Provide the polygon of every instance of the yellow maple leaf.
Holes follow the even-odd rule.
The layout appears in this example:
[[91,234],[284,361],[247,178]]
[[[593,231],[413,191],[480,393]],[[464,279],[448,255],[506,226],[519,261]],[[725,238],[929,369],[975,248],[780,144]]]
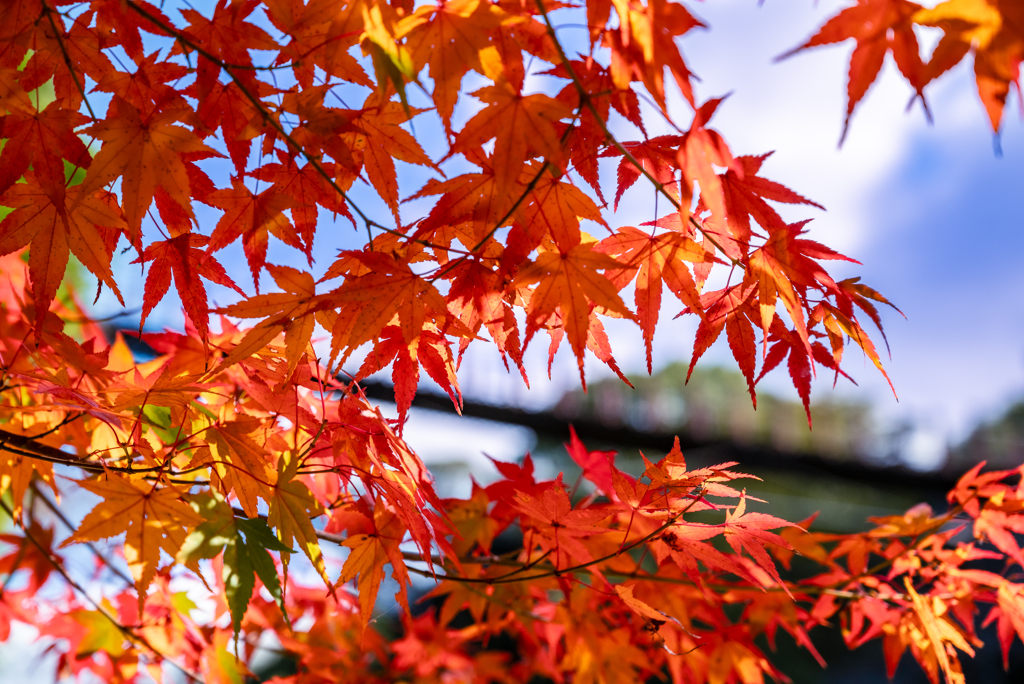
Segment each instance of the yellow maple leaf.
[[324,509],[304,483],[293,480],[300,460],[293,454],[283,455],[280,461],[277,481],[273,488],[273,495],[269,502],[268,524],[277,530],[278,537],[284,545],[291,547],[293,539],[297,540],[300,546],[329,588],[332,584],[327,574],[321,549],[311,519],[323,514]]
[[162,549],[174,558],[188,534],[203,519],[181,500],[183,492],[173,485],[158,486],[138,478],[131,478],[112,473],[107,473],[95,479],[77,482],[80,486],[104,499],[84,519],[73,535],[63,542],[62,547],[77,542],[94,541],[126,533],[124,549],[129,568],[136,583],[141,608],[148,587],[156,572]]

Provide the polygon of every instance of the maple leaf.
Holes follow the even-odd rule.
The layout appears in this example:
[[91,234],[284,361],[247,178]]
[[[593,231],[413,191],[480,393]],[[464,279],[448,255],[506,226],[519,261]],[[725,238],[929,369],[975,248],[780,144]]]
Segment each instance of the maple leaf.
[[[198,56],[196,84],[200,100],[204,99],[212,89],[221,69],[208,55],[218,58],[229,64],[247,66],[253,64],[248,50],[259,49],[274,50],[278,43],[259,26],[244,20],[261,5],[258,0],[246,0],[231,3],[221,0],[216,5],[212,18],[208,19],[194,9],[179,10],[189,24],[187,32],[195,44],[202,45],[206,53]],[[255,81],[251,71],[241,69],[241,77],[250,82]],[[171,54],[184,50],[179,43]]]
[[[215,82],[207,95],[199,99],[200,104],[197,113],[204,127],[209,131],[219,127],[238,178],[244,176],[252,146],[252,141],[260,132],[263,118],[237,83],[220,84]],[[261,82],[255,94],[260,97],[266,97],[274,91]]]
[[742,173],[738,173],[736,169],[728,169],[724,175],[720,175],[729,227],[735,238],[743,244],[749,244],[751,236],[750,218],[754,219],[764,230],[771,232],[786,226],[784,222],[766,200],[794,204],[804,204],[823,209],[820,205],[799,195],[778,183],[756,176],[764,162],[773,152],[758,156],[746,156],[736,157],[735,161]]
[[[399,21],[396,30],[396,37],[405,39],[411,60],[416,66],[429,65],[430,78],[434,83],[432,98],[446,130],[451,134],[451,121],[463,77],[471,68],[484,73],[480,58],[480,52],[490,47],[489,31],[498,28],[502,22],[502,14],[497,6],[480,0],[456,0],[436,5],[421,5],[415,12]],[[418,73],[421,68],[413,68]]]
[[496,225],[499,219],[506,216],[513,202],[511,194],[505,189],[498,186],[489,160],[469,154],[470,160],[482,166],[484,172],[459,175],[444,181],[431,179],[416,193],[405,200],[409,201],[435,195],[441,195],[426,217],[418,223],[415,237],[419,239],[428,238],[435,243],[442,242],[449,232],[455,237],[467,236],[466,242],[473,246],[477,245]]
[[184,493],[173,485],[158,486],[142,480],[128,478],[112,473],[108,473],[98,479],[79,481],[79,486],[101,497],[102,501],[85,517],[75,531],[62,545],[99,540],[126,532],[124,546],[126,559],[138,591],[140,614],[146,595],[146,591],[156,572],[161,550],[175,558],[190,531],[203,521],[183,500]]
[[532,193],[522,212],[522,223],[527,226],[532,236],[543,236],[546,232],[561,251],[569,251],[581,242],[580,219],[586,219],[597,222],[607,229],[608,226],[592,199],[572,184],[560,181],[551,174],[544,174],[541,180],[534,184]]
[[[630,88],[622,89],[617,88],[608,69],[594,60],[570,60],[568,63],[576,77],[575,82],[567,84],[556,98],[580,112],[576,125],[568,127],[562,134],[573,168],[595,191],[602,204],[606,203],[600,183],[598,163],[598,157],[615,148],[609,148],[601,152],[593,146],[593,141],[603,139],[605,135],[602,125],[609,117],[611,108],[647,135],[641,114],[638,95]],[[567,79],[573,78],[564,62],[545,73]],[[580,101],[581,91],[586,95],[586,103]]]
[[765,334],[764,352],[767,353],[767,335],[775,314],[777,298],[781,299],[808,354],[811,350],[806,318],[803,310],[807,287],[816,287],[831,293],[842,295],[837,285],[814,259],[830,259],[857,262],[817,243],[800,237],[805,222],[787,226],[783,226],[772,232],[765,244],[750,254],[749,260],[752,274],[756,277],[760,314],[760,326]]
[[[810,388],[813,359],[830,364],[833,358],[817,343],[810,344],[810,353],[804,342],[799,336],[786,329],[777,316],[771,324],[771,335],[766,335],[765,344],[774,343],[764,356],[761,372],[752,384],[756,385],[765,375],[779,365],[788,356],[787,366],[793,385],[801,399],[810,426],[811,422],[810,405]],[[748,378],[748,387],[751,384]]]
[[208,450],[204,453],[198,450],[190,466],[210,465],[212,474],[224,493],[230,492],[234,494],[247,517],[256,517],[258,513],[257,498],[261,498],[268,503],[273,497],[271,490],[274,479],[274,469],[268,461],[266,450],[257,442],[260,424],[257,419],[241,417],[233,421],[216,424],[205,418],[194,421],[194,429],[206,428]]
[[53,528],[42,528],[37,521],[33,521],[25,533],[40,543],[38,547],[30,541],[29,537],[10,534],[0,534],[0,540],[17,548],[0,558],[0,571],[11,577],[19,569],[30,569],[30,578],[26,588],[29,593],[36,593],[53,571],[54,567],[49,557],[53,544]]
[[[265,163],[251,175],[256,179],[273,183],[272,190],[279,196],[286,196],[290,201],[288,207],[298,236],[309,263],[313,260],[312,252],[314,239],[318,223],[318,205],[346,217],[355,225],[354,220],[347,206],[338,194],[328,185],[311,164],[298,166],[294,157],[278,150],[279,164]],[[332,164],[321,164],[330,176]]]
[[[675,135],[666,135],[648,139],[642,142],[625,142],[621,143],[623,149],[629,152],[639,165],[658,182],[665,186],[667,191],[675,198],[679,197],[675,181],[677,151],[683,137]],[[623,193],[640,179],[642,172],[618,147],[610,147],[601,153],[601,156],[621,156],[622,158],[617,168],[617,182],[614,206],[617,211]]]
[[696,109],[694,119],[689,130],[682,136],[676,156],[676,163],[681,172],[679,211],[680,215],[688,215],[695,181],[700,186],[700,202],[719,220],[725,221],[728,217],[721,179],[714,167],[726,167],[742,177],[743,169],[734,159],[725,141],[717,131],[707,128],[706,125],[724,98],[709,100]]
[[586,563],[593,560],[592,555],[578,539],[605,531],[596,524],[610,515],[610,511],[597,509],[573,509],[560,475],[541,490],[537,496],[521,492],[516,493],[514,505],[524,517],[523,525],[527,540],[523,547],[531,551],[533,544],[539,545],[544,552],[553,551],[552,561],[558,569],[574,562]]
[[570,442],[564,445],[568,454],[581,469],[581,477],[585,477],[596,485],[598,489],[606,494],[610,494],[616,490],[614,483],[614,458],[617,452],[613,451],[588,451],[578,437],[574,428],[570,424]]
[[692,312],[703,313],[699,291],[685,262],[698,263],[710,262],[712,258],[704,248],[680,233],[670,232],[655,236],[629,226],[620,228],[616,234],[602,241],[595,249],[615,257],[627,267],[607,274],[612,283],[620,290],[636,277],[634,294],[637,320],[643,333],[647,356],[648,372],[652,370],[652,344],[656,325],[660,314],[663,282]]
[[[822,304],[823,310],[827,312],[825,324],[830,334],[830,338],[837,336],[840,331],[857,344],[886,379],[895,396],[895,389],[890,378],[884,368],[874,344],[855,318],[847,315],[839,309],[826,304]],[[835,352],[838,342],[833,342],[833,355],[838,371],[838,365],[841,355]],[[828,325],[831,321],[833,326]]]
[[[96,24],[107,39],[123,47],[130,58],[137,61],[143,57],[143,44],[140,29],[155,34],[159,33],[157,26],[140,13],[135,12],[121,0],[91,0],[90,9],[96,13]],[[132,4],[143,8],[146,15],[166,25],[173,24],[160,9],[145,0],[133,0]]]
[[527,310],[527,326],[524,349],[536,332],[557,310],[561,313],[563,325],[583,376],[583,356],[591,323],[592,310],[595,306],[630,319],[632,316],[619,297],[613,284],[597,270],[622,268],[621,263],[595,250],[593,243],[581,243],[567,252],[551,251],[541,253],[535,261],[523,267],[516,276],[516,286],[522,288],[535,284]]
[[0,106],[7,112],[31,116],[36,114],[37,110],[29,96],[22,87],[20,81],[24,73],[16,69],[0,68]]
[[437,328],[449,333],[466,334],[460,323],[449,314],[444,299],[432,284],[392,257],[376,252],[343,252],[338,262],[329,269],[324,279],[336,277],[349,268],[367,267],[373,271],[347,278],[343,286],[325,296],[342,307],[333,323],[326,327],[332,330],[332,360],[340,350],[345,350],[341,362],[357,347],[380,336],[384,328],[396,315],[403,338],[407,344],[412,344],[424,329],[424,324],[432,319]]
[[88,168],[91,158],[85,145],[75,133],[75,129],[88,121],[88,117],[74,111],[70,111],[55,101],[46,106],[40,113],[33,108],[18,108],[12,105],[12,112],[0,118],[0,137],[5,140],[0,156],[0,193],[6,192],[31,166],[38,183],[59,204],[63,198],[65,182],[64,160],[79,168]]
[[301,548],[329,588],[333,586],[327,574],[323,555],[311,519],[323,514],[324,510],[321,504],[315,499],[307,486],[295,479],[300,460],[296,454],[286,454],[279,459],[277,478],[273,486],[273,495],[269,502],[268,524],[277,529],[278,537],[284,545],[290,548],[293,540],[297,540]]
[[492,543],[498,531],[498,522],[487,514],[490,500],[485,489],[481,488],[474,482],[471,498],[464,500],[446,501],[446,510],[459,535],[453,542],[453,548],[460,556],[469,552],[475,546],[484,552],[489,552]]
[[[745,315],[744,308],[754,291],[754,282],[729,287],[719,291],[707,292],[701,296],[700,305],[705,314],[700,322],[694,338],[693,349],[687,375],[687,381],[692,374],[697,362],[716,340],[731,319],[737,319]],[[751,334],[750,345],[746,341],[746,335],[742,334],[737,340],[730,345],[748,382],[748,386],[752,385],[748,370],[752,373],[756,352]],[[690,309],[685,309],[682,313],[690,313]],[[737,324],[743,326],[742,321]]]
[[[453,279],[447,296],[448,310],[455,314],[475,338],[481,327],[485,326],[493,339],[508,369],[507,357],[511,357],[523,376],[524,381],[529,385],[522,363],[522,353],[520,348],[518,324],[510,306],[505,301],[504,283],[499,274],[474,261],[464,261],[453,269]],[[460,361],[472,338],[467,335],[460,338],[459,357]]]
[[140,323],[142,327],[150,312],[167,295],[172,277],[186,314],[195,326],[204,344],[208,342],[209,334],[207,293],[200,277],[234,290],[240,295],[245,295],[227,274],[223,267],[213,256],[202,250],[210,240],[204,236],[193,233],[185,233],[164,241],[154,242],[147,246],[142,256],[132,263],[152,262],[146,281]]
[[25,494],[36,477],[47,484],[56,494],[58,490],[55,482],[52,464],[36,460],[27,455],[21,455],[9,450],[2,450],[0,454],[0,492],[9,492],[13,503],[12,510],[15,518],[21,515]]
[[225,211],[210,237],[207,249],[211,254],[224,248],[242,236],[242,246],[250,268],[257,294],[259,294],[259,275],[266,265],[269,234],[273,235],[290,246],[306,252],[289,218],[282,212],[289,207],[289,200],[272,187],[258,194],[250,190],[241,179],[233,178],[231,189],[218,190],[210,194],[205,201]]
[[288,364],[286,378],[295,371],[310,342],[315,324],[315,315],[320,308],[326,305],[323,297],[316,295],[314,281],[309,273],[288,267],[266,264],[265,268],[284,292],[259,295],[218,310],[222,314],[245,318],[255,318],[266,317],[258,325],[248,330],[234,348],[224,357],[218,370],[222,370],[249,357],[283,332],[285,336],[285,356]]
[[450,347],[446,339],[435,330],[426,328],[410,343],[406,342],[400,328],[392,325],[383,329],[380,340],[368,354],[355,377],[357,381],[379,371],[393,361],[392,377],[400,424],[404,423],[418,384],[420,365],[430,376],[450,397],[457,411],[461,413],[462,400]]
[[523,95],[505,81],[474,91],[473,96],[488,105],[467,122],[457,135],[446,158],[475,149],[490,140],[496,139],[491,161],[496,189],[500,192],[510,193],[526,162],[539,154],[560,169],[562,162],[561,146],[555,126],[556,121],[571,116],[570,109],[557,100],[542,94]]
[[399,517],[382,505],[374,510],[371,534],[355,534],[347,538],[343,545],[351,549],[337,584],[342,584],[358,578],[358,593],[364,631],[369,621],[384,573],[384,566],[390,562],[392,576],[399,586],[399,602],[407,606],[406,591],[409,578],[399,547],[405,532]]
[[29,176],[26,181],[10,187],[0,198],[0,204],[15,209],[0,222],[0,255],[8,254],[29,245],[29,271],[36,310],[35,326],[39,329],[64,277],[70,254],[74,254],[99,281],[109,287],[123,305],[123,300],[110,268],[111,254],[101,233],[102,228],[123,229],[125,224],[120,214],[105,199],[84,191],[82,186],[72,187],[54,196]]
[[769,530],[792,526],[793,524],[772,515],[746,511],[746,497],[744,494],[734,509],[728,513],[724,523],[726,540],[738,556],[743,549],[753,558],[759,567],[770,575],[778,585],[786,589],[786,585],[782,580],[775,565],[765,549],[764,544],[770,543],[786,549],[792,548],[788,541]]
[[[137,244],[141,235],[141,222],[151,204],[156,187],[160,187],[194,219],[191,207],[189,178],[183,155],[187,153],[218,154],[203,143],[196,134],[177,124],[181,111],[155,111],[143,119],[138,109],[122,99],[115,97],[116,114],[89,127],[83,131],[105,142],[96,154],[80,187],[78,198],[86,197],[121,177],[121,205],[128,223],[131,244]],[[78,205],[72,205],[71,211],[75,211]]]
[[[187,76],[189,71],[186,67],[166,60],[158,61],[160,54],[158,50],[154,50],[147,56],[136,58],[137,65],[134,73],[128,73],[115,70],[107,71],[98,81],[95,90],[112,93],[139,110],[140,116],[145,119],[157,109],[188,106],[187,101],[171,84]],[[107,116],[116,115],[118,106],[116,100],[111,99]],[[119,0],[107,0],[106,5],[119,4]]]
[[303,89],[313,86],[316,67],[320,68],[329,76],[367,87],[374,86],[357,60],[348,51],[360,40],[352,15],[353,6],[349,5],[349,11],[338,12],[336,6],[328,1],[305,4],[289,1],[272,0],[265,3],[268,17],[275,27],[292,39],[287,45],[278,44],[279,56],[275,63],[281,65],[290,62],[293,73]]
[[815,35],[802,45],[780,56],[780,60],[807,48],[854,39],[858,42],[850,58],[847,94],[847,109],[839,145],[845,140],[854,109],[879,74],[886,54],[891,50],[898,68],[924,102],[922,90],[926,83],[925,69],[919,53],[919,44],[913,28],[913,18],[922,6],[907,0],[858,0],[855,6],[843,10],[824,24]]
[[657,609],[634,595],[635,585],[616,585],[615,590],[619,597],[633,612],[644,618],[654,631],[658,632],[665,623],[673,623],[682,628],[679,620]]
[[[82,78],[87,75],[96,81],[112,67],[110,59],[102,50],[106,43],[95,29],[90,27],[92,16],[85,11],[72,21],[55,21],[51,12],[56,12],[40,1],[30,11],[35,10],[35,27],[25,46],[32,50],[27,62],[22,65],[25,75],[21,82],[26,90],[33,90],[52,79],[53,92],[57,100],[62,101],[69,110],[77,110],[83,102]],[[20,60],[16,60],[10,66],[16,66]]]
[[[911,598],[914,611],[924,631],[925,643],[916,646],[936,661],[949,684],[965,684],[962,667],[953,648],[947,648],[947,644],[954,646],[973,656],[975,652],[948,618],[937,616],[933,607],[914,588],[909,578],[905,577],[904,582],[907,592]],[[919,661],[924,661],[923,654],[915,653]]]
[[425,153],[415,138],[400,126],[422,111],[411,109],[401,103],[387,101],[377,92],[367,98],[361,111],[350,122],[355,132],[345,134],[351,149],[362,154],[364,168],[371,184],[390,208],[396,220],[400,225],[398,185],[394,159],[431,168],[439,172],[441,171]]
[[[1021,595],[1021,585],[1007,581],[1002,581],[997,589],[998,604],[992,611],[997,619],[997,631],[1003,654],[1003,662],[1008,664],[1010,649],[1014,634],[1020,635],[1024,634],[1024,602]],[[987,619],[988,623],[994,618],[991,613]]]
[[[587,332],[586,348],[609,367],[623,382],[632,388],[632,384],[622,372],[612,354],[609,340],[601,319],[592,314],[590,321],[590,326]],[[546,331],[550,339],[548,351],[548,373],[550,377],[554,361],[554,357],[565,336],[564,320],[560,312],[556,312],[547,320]],[[586,388],[585,379],[583,383],[584,391]]]
[[227,630],[215,629],[201,653],[202,659],[204,681],[210,684],[242,684],[252,676],[245,664],[235,656],[231,643],[231,635]]
[[[885,338],[884,330],[876,307],[872,302],[877,302],[887,305],[905,317],[902,311],[878,292],[864,284],[859,282],[860,278],[856,277],[840,281],[836,284],[842,294],[837,299],[837,305],[844,314],[851,318],[855,318],[851,304],[855,305],[866,313]],[[885,339],[887,347],[889,342]]]
[[693,94],[690,82],[691,75],[676,44],[676,38],[703,24],[691,15],[683,5],[666,0],[653,0],[644,4],[633,0],[611,0],[619,17],[619,28],[603,32],[603,44],[612,51],[610,70],[614,83],[620,89],[628,89],[632,80],[641,80],[662,110],[667,110],[664,82],[664,70],[668,69],[686,99],[693,105]]
[[250,603],[257,576],[278,604],[286,620],[287,616],[281,584],[274,561],[268,552],[291,553],[293,549],[279,542],[262,518],[237,518],[225,501],[215,496],[204,496],[193,498],[192,506],[205,520],[194,529],[184,541],[177,555],[179,561],[201,576],[197,560],[214,558],[223,553],[222,581],[236,636],[240,630],[241,621]]
[[944,32],[927,66],[927,76],[930,81],[956,64],[973,48],[975,54],[974,65],[977,88],[994,132],[998,133],[1006,100],[1012,83],[1018,83],[1019,66],[1024,54],[1024,14],[1018,4],[1007,0],[947,0],[930,9],[920,9],[911,17],[916,24],[942,28]]

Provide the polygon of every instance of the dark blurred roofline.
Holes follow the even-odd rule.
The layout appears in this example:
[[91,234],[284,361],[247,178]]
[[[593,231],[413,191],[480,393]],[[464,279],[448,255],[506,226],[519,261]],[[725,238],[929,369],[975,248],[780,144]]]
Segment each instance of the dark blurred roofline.
[[[672,432],[660,430],[638,430],[627,425],[613,426],[583,416],[567,420],[550,411],[530,411],[519,407],[493,404],[468,399],[463,402],[462,415],[531,429],[542,439],[558,442],[568,441],[570,423],[580,438],[591,447],[606,445],[614,447],[648,449],[654,452],[667,451],[678,434],[682,450],[692,456],[699,456],[711,462],[738,461],[742,467],[775,469],[811,476],[823,476],[867,484],[875,488],[919,490],[931,500],[941,496],[955,485],[957,477],[945,472],[918,472],[899,466],[873,466],[862,461],[833,459],[805,452],[790,452],[763,445],[745,444],[731,440],[701,440],[684,432]],[[419,387],[412,403],[412,407],[452,414],[458,414],[447,394]],[[374,380],[363,380],[359,384],[366,396],[373,400],[395,402],[392,384]],[[126,344],[137,354],[155,355],[155,351],[132,331],[124,331]]]
[[[741,443],[731,440],[700,440],[684,432],[672,432],[660,430],[638,430],[627,425],[613,426],[585,417],[566,420],[549,411],[529,411],[519,407],[490,404],[469,399],[464,401],[461,415],[530,428],[541,438],[556,441],[568,441],[570,422],[581,440],[591,447],[603,445],[667,452],[677,434],[684,452],[716,462],[737,461],[742,467],[779,469],[811,476],[822,475],[868,484],[876,487],[926,490],[930,493],[943,493],[955,486],[956,478],[945,472],[918,472],[899,466],[875,466],[859,461],[830,459],[814,454],[784,451],[767,446]],[[453,414],[457,413],[450,398],[444,394],[420,387],[412,403],[412,407]],[[364,379],[359,383],[367,397],[379,401],[394,401],[393,387],[388,383]]]

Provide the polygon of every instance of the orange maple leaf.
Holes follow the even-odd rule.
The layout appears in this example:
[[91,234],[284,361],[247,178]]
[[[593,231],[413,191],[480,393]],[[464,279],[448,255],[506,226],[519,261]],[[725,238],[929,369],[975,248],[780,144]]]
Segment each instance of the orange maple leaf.
[[369,622],[383,576],[385,564],[391,563],[392,576],[399,586],[397,597],[402,605],[407,608],[406,588],[410,581],[399,546],[406,532],[399,517],[381,504],[375,508],[370,534],[355,534],[348,537],[342,544],[352,549],[342,569],[338,584],[343,584],[358,577],[358,593],[364,630]]
[[426,154],[414,136],[400,126],[424,110],[409,108],[398,102],[392,102],[378,92],[368,96],[362,108],[350,122],[353,131],[343,134],[352,151],[362,156],[363,167],[371,184],[391,210],[396,220],[400,224],[397,174],[394,163],[395,158],[407,163],[424,166],[439,172],[441,171]]
[[761,166],[772,153],[757,156],[744,156],[734,158],[742,174],[735,169],[728,169],[724,175],[720,175],[728,218],[728,225],[736,240],[744,244],[749,244],[751,236],[751,228],[750,219],[753,218],[763,230],[771,232],[786,225],[778,214],[765,200],[794,204],[804,204],[823,209],[820,205],[803,197],[782,185],[773,181],[757,176]]
[[454,238],[464,239],[468,246],[475,246],[497,227],[499,219],[506,216],[515,198],[509,190],[498,186],[490,160],[484,155],[467,152],[468,160],[482,168],[482,172],[463,174],[444,181],[431,179],[416,193],[409,197],[408,201],[436,195],[440,196],[426,217],[419,222],[414,237],[418,239],[428,239],[435,244],[449,245]]
[[502,13],[497,5],[477,0],[454,0],[436,5],[426,4],[421,6],[412,14],[400,21],[397,26],[397,38],[405,38],[411,59],[419,67],[429,64],[429,75],[434,84],[432,97],[446,130],[451,134],[451,120],[463,77],[471,68],[484,73],[479,53],[491,46],[489,32],[502,24]]
[[144,325],[149,314],[168,292],[172,276],[186,314],[198,331],[204,344],[208,341],[209,333],[207,292],[200,277],[234,290],[240,295],[245,295],[227,274],[222,265],[211,255],[199,248],[207,246],[208,238],[195,233],[185,233],[164,241],[152,242],[145,250],[142,256],[132,263],[151,262],[144,289],[140,328]]
[[990,120],[993,131],[998,133],[1005,104],[1011,84],[1019,84],[1020,63],[1024,57],[1024,10],[1019,3],[1012,0],[947,0],[930,9],[921,9],[913,15],[913,21],[917,24],[942,28],[944,33],[927,66],[927,78],[932,80],[962,60],[968,51],[973,48],[975,55],[974,67],[978,91]]
[[398,326],[389,325],[381,332],[381,339],[367,355],[354,379],[359,380],[373,374],[393,362],[392,377],[400,424],[404,424],[418,385],[420,365],[424,368],[432,379],[449,395],[457,412],[461,413],[462,399],[449,342],[435,329],[426,326],[412,342],[406,342]]
[[0,257],[29,245],[29,272],[36,311],[35,327],[40,328],[65,274],[70,254],[74,254],[99,281],[111,288],[123,306],[125,305],[110,268],[113,246],[109,248],[101,230],[113,228],[118,232],[125,227],[124,220],[114,206],[78,185],[54,195],[39,185],[33,176],[29,175],[25,182],[13,185],[0,198],[0,205],[16,208],[0,224]]
[[341,287],[325,296],[341,307],[336,316],[326,327],[332,331],[332,360],[342,349],[341,363],[359,346],[380,336],[384,328],[396,317],[406,344],[412,344],[424,329],[425,324],[430,321],[447,334],[469,334],[459,321],[449,314],[444,299],[433,284],[416,274],[405,264],[392,257],[379,252],[342,252],[336,271],[333,265],[324,279],[335,277],[351,267],[358,274],[364,266],[373,271],[348,278]]
[[611,271],[606,274],[619,291],[636,277],[635,291],[636,317],[643,333],[647,356],[648,372],[652,367],[652,342],[661,307],[661,296],[663,283],[693,312],[703,315],[699,291],[685,262],[702,263],[713,261],[713,257],[699,244],[677,232],[670,232],[652,236],[635,227],[621,227],[616,234],[602,241],[596,249],[618,258],[627,267],[618,271]]
[[5,139],[3,148],[0,152],[0,193],[4,192],[26,173],[30,165],[39,184],[53,196],[56,203],[64,194],[65,181],[64,159],[79,168],[89,167],[91,160],[88,150],[75,132],[76,128],[87,122],[88,118],[80,113],[66,109],[60,101],[52,102],[39,113],[33,108],[25,110],[18,107],[19,100],[12,97],[8,106],[13,110],[5,116],[0,117],[0,138]]
[[205,145],[196,134],[177,124],[183,113],[179,110],[154,111],[143,119],[138,109],[121,98],[114,97],[114,111],[110,117],[94,124],[83,131],[105,142],[94,158],[82,183],[79,198],[89,196],[120,176],[122,205],[128,224],[132,244],[137,245],[141,236],[142,221],[153,199],[155,188],[159,186],[194,219],[191,208],[191,193],[188,172],[182,156],[186,153],[205,153],[220,156]]
[[76,530],[62,545],[99,540],[127,532],[124,544],[125,556],[138,590],[140,614],[148,587],[156,572],[162,550],[174,558],[191,529],[202,522],[202,518],[182,500],[184,493],[173,485],[161,485],[124,477],[111,472],[96,479],[80,481],[79,485],[103,499],[82,521]]
[[280,458],[276,481],[272,488],[272,497],[268,503],[269,507],[267,521],[270,526],[276,528],[278,537],[285,546],[291,547],[293,540],[297,540],[301,548],[329,588],[332,584],[327,574],[322,552],[311,519],[324,514],[324,508],[314,497],[306,485],[295,479],[300,460],[295,453],[287,453]]
[[502,81],[497,84],[479,89],[472,94],[488,106],[471,118],[456,136],[447,157],[477,148],[490,140],[495,139],[494,153],[491,159],[494,171],[494,182],[499,192],[511,193],[527,161],[539,155],[558,167],[562,165],[561,145],[555,126],[556,121],[571,116],[571,110],[561,102],[542,94],[523,95],[506,82]]
[[267,432],[259,420],[246,416],[238,416],[235,420],[223,421],[212,425],[210,420],[198,421],[197,426],[207,427],[205,434],[209,449],[204,453],[197,450],[196,456],[188,467],[211,465],[215,481],[226,495],[229,491],[234,494],[247,517],[256,517],[258,513],[258,497],[269,503],[273,498],[274,469],[268,459],[267,451],[261,443],[267,439]]
[[565,252],[557,251],[542,252],[535,261],[524,266],[517,275],[515,285],[520,288],[538,285],[530,294],[527,310],[527,327],[524,344],[524,349],[533,336],[557,310],[561,315],[564,328],[583,376],[583,357],[591,324],[592,311],[596,307],[626,318],[634,317],[620,299],[614,285],[599,269],[621,269],[623,264],[595,250],[596,243],[582,243]]
[[309,273],[288,267],[267,264],[265,268],[284,292],[258,295],[232,305],[218,309],[219,313],[242,318],[265,318],[259,324],[248,330],[239,342],[223,359],[220,366],[213,372],[218,372],[251,356],[273,340],[281,333],[285,333],[285,356],[288,365],[284,380],[290,377],[297,367],[310,342],[316,321],[315,314],[327,304],[324,296],[318,296],[315,291],[315,282]]
[[551,559],[556,567],[564,567],[569,564],[590,562],[593,558],[589,550],[581,543],[580,538],[604,532],[605,528],[596,525],[612,513],[606,509],[573,509],[560,475],[535,495],[517,491],[513,505],[523,516],[522,525],[525,533],[524,550],[532,553],[534,545],[539,545],[543,551],[554,551]]
[[857,44],[851,56],[849,67],[847,110],[839,144],[845,140],[854,109],[878,76],[887,53],[891,50],[897,66],[924,103],[923,88],[926,83],[925,68],[919,53],[919,46],[912,19],[921,6],[907,0],[858,0],[856,5],[843,10],[824,24],[815,35],[802,45],[780,56],[780,60],[807,48],[855,39]]
[[269,235],[273,235],[291,247],[304,251],[309,251],[303,245],[290,220],[283,212],[290,204],[289,199],[272,187],[257,194],[250,190],[241,179],[232,178],[232,189],[217,190],[206,197],[206,202],[225,211],[210,237],[207,249],[210,254],[226,247],[242,236],[242,246],[250,268],[257,294],[259,294],[260,274],[266,264]]
[[[694,28],[704,26],[681,4],[667,0],[654,0],[644,3],[633,0],[611,0],[619,17],[619,28],[603,31],[603,44],[612,51],[610,70],[616,87],[623,90],[630,88],[631,80],[641,80],[660,107],[667,111],[664,84],[664,71],[668,68],[684,96],[690,103],[694,103],[690,72],[676,43],[677,38]],[[594,3],[598,7],[608,8],[608,1]],[[603,15],[609,14],[605,8]]]

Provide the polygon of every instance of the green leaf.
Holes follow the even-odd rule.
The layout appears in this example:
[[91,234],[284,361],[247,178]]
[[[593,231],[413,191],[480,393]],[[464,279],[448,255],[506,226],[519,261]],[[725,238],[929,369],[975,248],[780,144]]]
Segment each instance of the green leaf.
[[206,520],[189,534],[177,555],[176,559],[203,579],[197,562],[201,559],[211,559],[216,557],[226,545],[238,536],[234,515],[231,508],[223,498],[210,494],[202,494],[192,497],[189,503],[194,510]]
[[[108,617],[97,611],[78,610],[68,616],[87,629],[85,635],[79,644],[76,654],[80,658],[87,657],[96,652],[105,652],[112,658],[117,658],[125,652],[125,636]],[[107,610],[116,613],[111,605],[105,601]]]
[[245,535],[246,539],[249,544],[256,543],[268,550],[272,550],[280,552],[293,553],[293,549],[288,547],[279,540],[263,519],[259,518],[248,519],[242,518],[235,518],[236,524],[239,530]]
[[231,613],[233,628],[235,635],[239,634],[241,621],[250,602],[255,584],[254,571],[249,552],[240,534],[224,547],[222,579],[224,583],[227,602]]
[[201,576],[198,564],[199,559],[213,559],[223,551],[223,565],[222,580],[235,634],[239,633],[241,621],[252,597],[257,575],[277,603],[286,622],[290,625],[284,602],[284,592],[270,551],[291,554],[293,550],[281,542],[263,519],[236,517],[224,499],[218,496],[205,494],[194,497],[190,505],[207,520],[196,528],[186,539],[178,555],[178,560]]
[[245,535],[246,541],[245,548],[249,554],[249,560],[252,568],[277,603],[285,620],[290,628],[290,620],[285,607],[283,589],[277,574],[277,569],[267,549],[286,553],[294,552],[278,540],[264,520],[259,518],[249,519],[237,518],[237,525]]

